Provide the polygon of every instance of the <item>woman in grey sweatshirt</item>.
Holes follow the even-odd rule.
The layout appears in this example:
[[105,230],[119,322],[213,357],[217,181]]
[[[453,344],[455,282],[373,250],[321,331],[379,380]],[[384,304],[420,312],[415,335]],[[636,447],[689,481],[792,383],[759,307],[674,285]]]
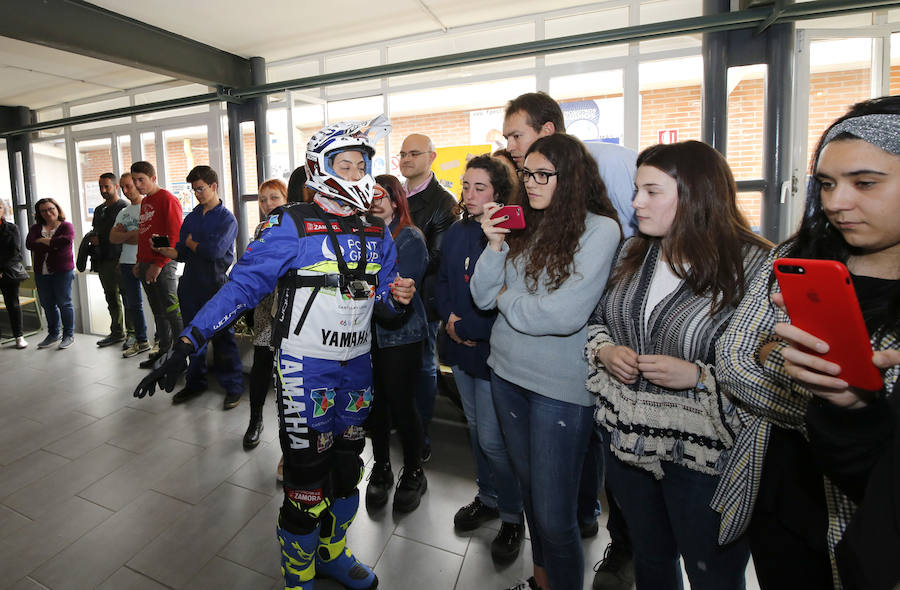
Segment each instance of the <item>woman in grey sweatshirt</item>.
[[615,209],[609,200],[593,159],[579,140],[563,133],[539,138],[529,149],[520,173],[527,197],[524,204],[526,228],[512,232],[496,225],[504,220],[491,218],[500,205],[486,205],[481,224],[489,243],[477,263],[470,285],[474,301],[481,309],[497,309],[499,313],[492,330],[490,358],[492,394],[515,474],[520,484],[532,541],[534,576],[518,587],[560,590],[583,587],[583,555],[576,517],[577,487],[591,429],[593,398],[584,386],[588,368],[582,352],[587,338],[587,322],[604,289],[614,254],[622,236]]

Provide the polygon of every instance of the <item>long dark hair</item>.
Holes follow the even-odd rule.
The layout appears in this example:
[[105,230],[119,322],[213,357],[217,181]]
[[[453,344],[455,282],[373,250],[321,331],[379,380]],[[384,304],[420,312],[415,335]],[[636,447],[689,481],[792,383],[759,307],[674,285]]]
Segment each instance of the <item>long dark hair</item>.
[[677,184],[677,208],[671,228],[665,237],[654,237],[638,234],[617,266],[608,282],[610,286],[636,273],[642,265],[652,243],[658,242],[672,272],[687,283],[694,293],[710,296],[713,301],[712,315],[731,305],[736,305],[744,295],[744,245],[751,244],[769,250],[773,244],[753,233],[744,216],[737,207],[735,181],[725,158],[711,146],[698,141],[687,141],[673,144],[662,144],[649,147],[638,155],[637,166],[653,166],[674,179]]
[[[788,257],[836,260],[846,264],[851,256],[858,254],[858,250],[847,244],[840,232],[832,226],[825,213],[821,196],[821,184],[815,176],[822,150],[825,146],[823,142],[830,129],[847,119],[874,114],[887,114],[900,115],[900,96],[887,96],[859,102],[853,105],[846,114],[834,121],[825,131],[820,138],[810,164],[810,178],[807,185],[807,194],[802,221],[797,232],[786,241],[787,250],[784,255]],[[876,309],[864,311],[866,323],[870,333],[880,335],[888,331],[900,331],[900,281],[897,281],[889,290],[884,299],[885,304]],[[849,134],[840,134],[834,140],[857,138]],[[770,280],[774,282],[774,273]]]
[[[495,195],[495,202],[505,205],[512,204],[518,204],[520,186],[516,177],[514,168],[508,161],[501,157],[497,157],[485,154],[474,157],[467,162],[466,171],[473,169],[482,169],[487,173]],[[468,222],[471,217],[463,205],[462,210],[462,220]],[[459,201],[462,203],[462,196]]]
[[608,217],[619,223],[616,210],[609,200],[605,186],[599,174],[597,165],[583,144],[575,137],[562,133],[556,133],[539,139],[531,145],[526,154],[539,153],[552,163],[557,171],[555,191],[548,207],[543,210],[533,210],[528,199],[523,197],[523,208],[526,225],[525,229],[511,233],[508,240],[510,248],[509,258],[512,262],[520,256],[526,256],[525,279],[530,292],[536,291],[541,273],[546,272],[544,284],[550,291],[558,289],[574,271],[574,256],[579,247],[579,241],[586,228],[586,216],[588,212]]
[[409,226],[418,229],[414,224],[410,215],[406,192],[399,180],[395,176],[388,174],[375,176],[376,183],[385,189],[387,196],[391,201],[394,207],[394,216],[397,223],[391,237],[395,238],[403,228]]

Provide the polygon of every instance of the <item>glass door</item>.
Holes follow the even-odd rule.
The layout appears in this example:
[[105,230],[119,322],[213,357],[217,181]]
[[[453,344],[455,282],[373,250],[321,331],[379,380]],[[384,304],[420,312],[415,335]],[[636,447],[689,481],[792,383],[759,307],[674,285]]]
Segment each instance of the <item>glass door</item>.
[[818,140],[825,129],[854,103],[888,93],[890,78],[890,63],[881,57],[890,46],[891,33],[883,27],[868,27],[864,29],[824,30],[798,30],[795,57],[796,84],[793,119],[794,123],[792,163],[793,168],[790,191],[785,191],[781,202],[786,205],[782,212],[784,239],[795,231],[801,219],[810,169],[810,161],[814,154]]

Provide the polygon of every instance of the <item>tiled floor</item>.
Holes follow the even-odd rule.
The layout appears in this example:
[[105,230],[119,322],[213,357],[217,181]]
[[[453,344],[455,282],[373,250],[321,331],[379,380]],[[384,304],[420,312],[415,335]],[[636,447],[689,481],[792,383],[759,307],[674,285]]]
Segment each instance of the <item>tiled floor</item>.
[[[281,495],[274,474],[279,455],[271,394],[267,406],[263,443],[251,452],[244,452],[240,441],[249,415],[246,401],[232,411],[222,411],[222,394],[212,391],[181,406],[172,406],[169,393],[138,401],[130,395],[143,373],[137,366],[142,357],[124,360],[116,347],[96,349],[94,336],[78,335],[73,348],[36,350],[37,336],[26,351],[0,348],[0,588],[146,590],[167,588],[266,589],[282,587],[274,528]],[[458,507],[470,501],[474,490],[472,465],[466,432],[460,425],[442,421],[432,426],[434,456],[426,467],[430,487],[419,508],[409,515],[394,515],[389,509],[369,514],[362,508],[349,534],[350,546],[363,561],[374,565],[383,589],[475,590],[503,588],[531,573],[530,548],[526,542],[519,560],[500,570],[490,560],[489,545],[497,525],[464,536],[453,533],[452,516]],[[589,586],[591,565],[600,558],[608,540],[602,526],[599,536],[584,543],[586,582]],[[334,590],[338,585],[317,581],[317,589]],[[371,463],[371,451],[367,446],[365,460]],[[398,448],[394,466],[402,463]]]

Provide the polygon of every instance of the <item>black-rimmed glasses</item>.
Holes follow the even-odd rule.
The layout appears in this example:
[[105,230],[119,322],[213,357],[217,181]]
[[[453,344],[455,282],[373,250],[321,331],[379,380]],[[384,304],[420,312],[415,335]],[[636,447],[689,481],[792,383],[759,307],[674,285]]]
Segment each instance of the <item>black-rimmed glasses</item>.
[[556,171],[550,172],[540,170],[536,171],[532,171],[526,168],[521,168],[517,170],[518,177],[524,184],[529,178],[533,179],[536,184],[543,185],[547,185],[551,177],[557,176],[560,172]]

